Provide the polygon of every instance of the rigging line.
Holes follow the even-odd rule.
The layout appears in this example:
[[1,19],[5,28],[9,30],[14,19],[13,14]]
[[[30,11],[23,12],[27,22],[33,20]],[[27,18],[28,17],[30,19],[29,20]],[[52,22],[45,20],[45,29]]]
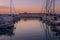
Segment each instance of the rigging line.
[[44,8],[45,0],[44,0],[43,4],[42,2],[41,13],[45,10],[43,10]]
[[[48,7],[48,3],[49,5],[48,1],[50,0],[46,0],[45,12],[47,13]],[[46,24],[45,32],[46,36],[46,40],[49,40],[47,30],[47,26]],[[47,17],[47,16],[46,15],[46,17]]]
[[48,3],[49,5],[48,1],[50,0],[46,0],[45,12],[47,13],[48,7]]
[[55,0],[51,0],[53,1],[53,13],[55,13]]
[[49,0],[45,0],[45,6],[44,10],[45,8],[44,12],[47,13],[48,13],[48,12]]
[[[53,11],[50,13],[55,13],[55,0],[51,0],[50,6],[53,8],[49,11]],[[54,32],[53,34],[53,40],[54,40]]]
[[50,13],[55,13],[55,0],[51,0],[50,3],[49,9]]
[[15,8],[13,4],[13,6],[14,12],[17,13]]
[[[42,23],[43,24],[43,28],[46,33],[45,32],[46,36],[46,39],[48,40],[47,37],[47,33],[45,27],[44,29],[44,24]],[[47,0],[45,0],[43,3],[42,7],[41,12],[42,13],[45,1]],[[47,1],[46,3],[46,7],[47,7]],[[46,8],[46,9],[47,9],[48,8]],[[45,11],[45,10],[44,9],[44,11]]]
[[[48,27],[44,28],[44,24],[43,23],[43,28],[45,32],[46,36],[46,38],[48,40],[50,39],[48,38],[47,37],[48,37],[47,28]],[[48,1],[47,0],[46,1],[46,11],[47,13]],[[42,10],[43,12],[43,8],[42,6]],[[45,2],[45,1],[44,0],[44,2]],[[44,3],[43,4],[44,6]],[[46,24],[46,26],[47,26],[47,25]]]
[[50,13],[50,11],[52,4],[51,6],[52,2],[51,0],[50,0],[48,8],[49,12],[47,13]]
[[[47,5],[47,12],[50,13],[51,4],[52,3],[51,0],[49,1],[49,5]],[[51,40],[51,34],[49,33],[49,29],[46,23],[46,28],[47,28],[47,30],[46,29],[48,35],[49,35],[49,38]],[[46,16],[46,17],[48,17]],[[51,3],[50,2],[51,2]]]
[[15,13],[17,13],[15,7],[14,3],[12,3],[13,9]]
[[[49,13],[49,8],[50,0],[46,0],[46,4],[45,9],[46,11],[44,12]],[[50,35],[49,30],[47,24],[46,26],[46,38],[49,34]],[[47,14],[46,17],[47,19]],[[51,39],[51,36],[49,36],[50,37]],[[49,38],[47,39],[48,40],[49,40]]]
[[50,13],[52,13],[53,3],[53,2],[54,1],[50,0],[49,12]]
[[[10,0],[10,13],[14,13],[15,12],[16,13],[17,13],[14,6],[13,0]],[[12,11],[14,10],[14,12]]]
[[10,0],[10,13],[12,13],[12,0]]
[[[50,2],[51,6],[52,7],[48,10],[52,11],[51,13],[55,13],[55,0],[51,0],[51,4]],[[53,40],[54,40],[54,33],[53,35]],[[50,9],[51,9],[52,10],[50,10]]]

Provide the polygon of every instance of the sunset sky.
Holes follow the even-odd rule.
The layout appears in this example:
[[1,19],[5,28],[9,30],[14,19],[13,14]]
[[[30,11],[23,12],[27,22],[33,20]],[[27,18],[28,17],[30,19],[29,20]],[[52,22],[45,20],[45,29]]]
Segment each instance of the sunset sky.
[[[22,12],[23,12],[36,13],[42,12],[41,11],[41,10],[43,3],[45,0],[12,0],[13,2],[12,6],[14,4],[15,9],[17,13]],[[9,12],[10,0],[0,0],[0,13],[8,13]],[[59,13],[60,13],[60,0],[56,0],[56,12]],[[45,7],[45,2],[44,5]]]

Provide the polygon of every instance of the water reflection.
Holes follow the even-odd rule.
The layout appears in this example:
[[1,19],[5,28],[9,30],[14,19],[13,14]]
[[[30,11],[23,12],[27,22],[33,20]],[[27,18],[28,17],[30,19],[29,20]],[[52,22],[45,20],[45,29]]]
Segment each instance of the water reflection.
[[0,36],[4,35],[11,36],[14,34],[13,31],[13,29],[0,29]]
[[[0,29],[0,40],[59,40],[55,38],[57,37],[54,37],[58,35],[56,34],[59,34],[60,36],[60,32],[58,33],[58,32],[54,32],[54,29],[52,32],[52,28],[56,28],[53,26],[48,25],[45,23],[41,23],[43,22],[37,19],[29,19],[25,20],[27,19],[23,19],[21,20],[13,25],[15,26],[13,27],[16,27],[15,31],[12,27],[12,29]],[[47,29],[48,33],[49,34],[46,34],[46,24],[48,27],[48,31]],[[47,39],[46,37],[47,35]],[[60,37],[59,36],[59,38],[60,38]]]
[[12,39],[10,38],[14,35],[13,28],[11,29],[0,29],[0,40],[7,40]]
[[[23,19],[25,20],[20,20],[19,22],[15,24],[16,30],[15,31],[15,35],[13,39],[16,40],[58,40],[56,37],[57,32],[56,35],[53,31],[55,30],[52,31],[52,27],[56,28],[53,26],[51,26],[47,24],[42,22],[43,21],[41,21],[37,19]],[[48,29],[47,30],[47,34],[46,31],[46,25],[47,25]]]
[[14,40],[46,40],[46,37],[44,31],[42,27],[42,25],[41,20],[40,22],[37,18],[37,20],[33,19],[29,19],[27,20],[21,20],[17,23],[15,25],[16,29],[15,32]]
[[[57,27],[54,23],[54,25],[49,25],[50,27],[50,29],[53,34],[53,36],[57,39],[55,40],[60,40],[60,30],[57,29],[58,25]],[[47,25],[48,25],[48,24],[47,23]]]

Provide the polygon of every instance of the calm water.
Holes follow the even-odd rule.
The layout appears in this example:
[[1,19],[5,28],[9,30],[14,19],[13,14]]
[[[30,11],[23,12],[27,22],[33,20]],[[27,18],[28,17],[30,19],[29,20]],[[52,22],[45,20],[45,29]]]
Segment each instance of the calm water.
[[[1,33],[0,33],[1,35],[0,35],[0,40],[56,40],[55,37],[52,35],[52,32],[50,31],[50,28],[48,29],[49,30],[49,33],[47,34],[48,35],[46,39],[46,31],[45,31],[45,24],[42,23],[41,21],[38,20],[21,20],[14,25],[14,27],[16,27],[16,29],[10,29],[10,30],[8,29],[9,31],[8,31],[5,29],[5,31],[4,31],[4,28],[3,31],[0,31]],[[4,32],[6,32],[4,33]]]

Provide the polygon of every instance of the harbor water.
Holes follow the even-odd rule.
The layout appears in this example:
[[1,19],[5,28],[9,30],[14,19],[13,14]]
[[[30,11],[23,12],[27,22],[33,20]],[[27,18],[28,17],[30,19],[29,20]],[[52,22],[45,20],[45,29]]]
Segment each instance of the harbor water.
[[[50,30],[50,26],[47,25],[48,27],[47,31],[46,31],[46,24],[39,20],[38,19],[27,19],[27,20],[23,19],[14,24],[14,27],[16,27],[16,29],[13,29],[14,30],[10,29],[10,31],[8,32],[8,31],[4,31],[4,28],[3,31],[1,31],[2,29],[0,31],[0,40],[59,40],[58,38],[55,37],[54,33]],[[5,32],[4,34],[3,32]],[[9,32],[11,32],[9,33]],[[7,32],[7,33],[6,32]],[[3,34],[2,33],[3,33]]]

